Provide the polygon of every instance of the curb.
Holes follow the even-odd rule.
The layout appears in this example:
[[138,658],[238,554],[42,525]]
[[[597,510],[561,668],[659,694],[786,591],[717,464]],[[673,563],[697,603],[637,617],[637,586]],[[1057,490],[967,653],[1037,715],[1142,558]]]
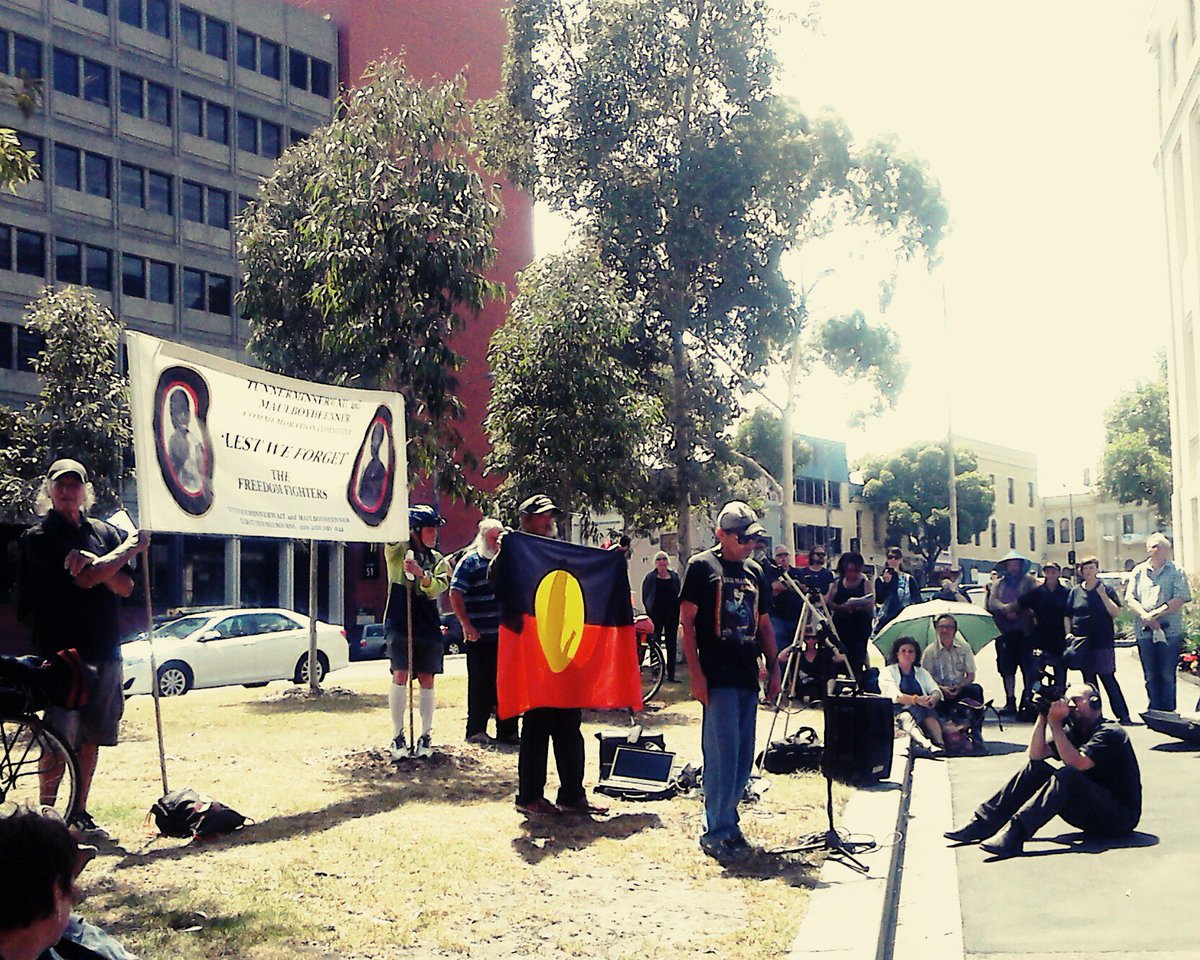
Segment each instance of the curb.
[[[873,836],[879,847],[859,856],[871,871],[865,876],[834,860],[827,860],[820,869],[818,886],[810,896],[804,918],[786,955],[786,960],[863,960],[868,957],[887,960],[891,934],[884,938],[885,918],[894,917],[904,839],[903,827],[907,812],[913,762],[907,755],[907,739],[894,741],[893,776],[876,787],[856,789],[836,823],[842,833]],[[885,825],[895,825],[897,834],[880,836],[878,832]]]

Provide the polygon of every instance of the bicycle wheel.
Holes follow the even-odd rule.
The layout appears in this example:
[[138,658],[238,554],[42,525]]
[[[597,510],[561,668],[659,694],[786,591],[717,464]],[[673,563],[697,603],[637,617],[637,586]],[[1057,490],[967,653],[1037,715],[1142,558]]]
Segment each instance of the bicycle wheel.
[[[74,752],[56,731],[36,716],[27,715],[15,717],[0,717],[0,800],[31,806],[43,805],[54,808],[65,820],[73,814],[78,790],[78,763]],[[42,770],[50,777],[59,777],[57,790],[52,797],[42,789]]]
[[647,640],[641,660],[641,673],[643,702],[649,701],[659,690],[664,680],[666,664],[662,646],[653,638]]

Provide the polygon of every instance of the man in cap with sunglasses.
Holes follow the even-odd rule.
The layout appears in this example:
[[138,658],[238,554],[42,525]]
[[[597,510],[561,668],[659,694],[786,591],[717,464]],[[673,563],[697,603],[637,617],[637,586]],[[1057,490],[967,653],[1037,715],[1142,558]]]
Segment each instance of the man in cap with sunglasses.
[[768,673],[768,699],[775,700],[781,687],[775,637],[770,618],[771,595],[761,567],[751,557],[757,543],[767,534],[753,510],[745,502],[733,501],[721,508],[716,525],[717,545],[690,558],[684,575],[680,597],[683,649],[688,664],[693,695],[704,705],[702,727],[705,799],[701,846],[707,854],[721,861],[740,859],[751,851],[739,828],[737,808],[753,764],[758,695],[759,657],[765,657]]
[[[86,810],[100,746],[117,746],[123,704],[123,686],[118,599],[132,594],[134,583],[129,562],[149,548],[149,535],[139,532],[129,535],[107,522],[87,516],[95,498],[86,468],[74,458],[55,460],[48,470],[35,508],[44,518],[24,533],[19,544],[17,617],[29,626],[34,652],[46,658],[73,646],[85,663],[95,668],[96,678],[84,708],[76,710],[48,707],[45,718],[72,744],[79,758],[79,790],[71,825],[93,839],[111,839]],[[41,802],[52,805],[59,789],[63,768],[50,762],[40,769]]]

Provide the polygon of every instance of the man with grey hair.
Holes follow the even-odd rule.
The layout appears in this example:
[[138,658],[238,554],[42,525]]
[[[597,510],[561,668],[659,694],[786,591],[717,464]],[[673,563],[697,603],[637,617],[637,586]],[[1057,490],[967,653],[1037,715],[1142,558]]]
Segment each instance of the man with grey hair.
[[1192,599],[1186,575],[1169,558],[1170,542],[1163,534],[1155,532],[1146,539],[1147,560],[1135,567],[1128,580],[1125,597],[1126,604],[1135,616],[1135,628],[1140,658],[1144,674],[1150,709],[1172,712],[1176,710],[1176,675],[1183,636],[1181,608]]
[[[485,518],[480,521],[475,539],[459,561],[450,583],[448,603],[462,626],[468,674],[466,741],[485,745],[491,742],[487,732],[488,721],[497,708],[497,678],[500,608],[488,575],[488,566],[498,553],[503,524],[495,518]],[[497,719],[497,740],[502,743],[519,744],[518,718]]]
[[[45,718],[72,744],[79,758],[79,791],[72,826],[95,838],[108,837],[87,811],[87,802],[98,759],[99,746],[116,746],[123,709],[123,691],[118,598],[130,596],[134,586],[129,561],[149,548],[149,536],[139,531],[130,536],[109,523],[86,516],[95,499],[85,466],[70,458],[53,462],[44,481],[41,505],[48,507],[42,520],[24,533],[19,543],[18,617],[30,628],[34,651],[44,658],[68,647],[75,647],[83,660],[96,669],[97,679],[85,707],[77,711],[50,707]],[[64,771],[50,759],[41,772],[41,802],[52,805]]]

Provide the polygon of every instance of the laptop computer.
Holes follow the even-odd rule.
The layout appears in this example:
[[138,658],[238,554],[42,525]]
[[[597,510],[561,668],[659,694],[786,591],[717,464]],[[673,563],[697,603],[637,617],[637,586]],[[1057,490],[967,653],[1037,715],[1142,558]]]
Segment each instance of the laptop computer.
[[664,789],[669,785],[675,754],[667,751],[643,749],[631,746],[618,746],[615,751],[610,775],[598,783],[601,787],[650,792]]

